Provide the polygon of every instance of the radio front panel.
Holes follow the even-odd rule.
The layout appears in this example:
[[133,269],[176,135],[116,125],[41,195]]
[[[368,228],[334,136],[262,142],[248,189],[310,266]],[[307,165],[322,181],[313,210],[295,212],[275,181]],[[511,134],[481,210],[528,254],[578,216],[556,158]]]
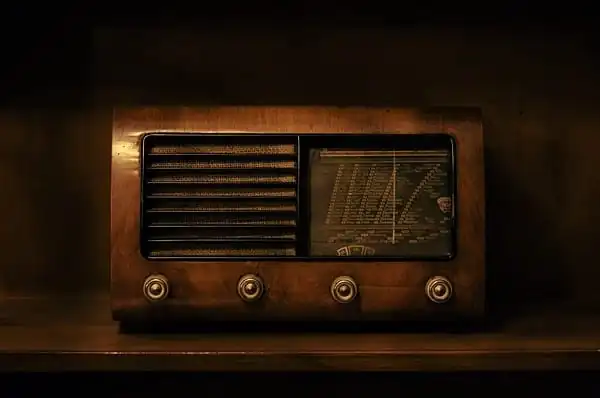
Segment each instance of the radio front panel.
[[111,295],[114,318],[121,321],[262,320],[379,320],[440,319],[476,316],[483,314],[485,274],[484,239],[483,142],[480,114],[469,109],[419,110],[414,109],[221,107],[217,108],[164,108],[116,110],[113,130]]

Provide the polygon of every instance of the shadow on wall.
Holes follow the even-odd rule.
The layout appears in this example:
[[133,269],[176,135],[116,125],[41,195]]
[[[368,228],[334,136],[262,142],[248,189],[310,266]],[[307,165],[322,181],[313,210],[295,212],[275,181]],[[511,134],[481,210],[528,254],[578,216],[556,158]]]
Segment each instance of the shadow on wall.
[[[559,222],[551,207],[540,204],[540,199],[549,193],[549,189],[538,191],[535,196],[521,185],[527,182],[524,176],[517,175],[519,168],[511,167],[506,156],[486,147],[486,221],[488,302],[490,315],[503,319],[515,316],[521,313],[548,307],[571,296],[569,275],[566,268],[568,264],[564,257],[563,246],[558,233]],[[493,123],[486,123],[486,134],[498,134]]]

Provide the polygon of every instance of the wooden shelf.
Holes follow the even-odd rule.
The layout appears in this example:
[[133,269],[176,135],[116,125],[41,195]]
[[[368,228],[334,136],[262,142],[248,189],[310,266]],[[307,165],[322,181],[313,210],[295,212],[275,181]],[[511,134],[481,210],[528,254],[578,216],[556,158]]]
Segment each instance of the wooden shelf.
[[354,371],[464,371],[499,370],[600,370],[600,317],[561,310],[561,317],[540,315],[523,317],[509,322],[499,331],[486,333],[436,334],[375,333],[355,334],[331,333],[222,333],[171,335],[127,335],[119,333],[117,324],[111,321],[108,302],[105,298],[82,299],[28,298],[3,300],[0,305],[0,371],[209,371],[309,370]]

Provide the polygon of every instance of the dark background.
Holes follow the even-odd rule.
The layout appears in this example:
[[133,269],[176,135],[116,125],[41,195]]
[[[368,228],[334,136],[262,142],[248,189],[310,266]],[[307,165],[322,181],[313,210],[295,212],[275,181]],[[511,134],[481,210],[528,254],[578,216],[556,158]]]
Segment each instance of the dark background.
[[155,396],[176,396],[181,397],[196,394],[206,397],[235,397],[251,391],[254,396],[293,397],[298,396],[363,397],[397,395],[414,396],[462,394],[466,396],[477,395],[489,397],[501,397],[519,393],[524,395],[554,392],[559,388],[566,392],[573,391],[579,396],[594,396],[597,390],[597,374],[586,372],[554,373],[527,372],[523,373],[440,373],[364,374],[316,373],[299,374],[279,373],[209,374],[175,373],[149,374],[140,373],[114,374],[33,374],[1,377],[3,393],[14,397],[37,392],[60,392],[80,396],[93,393],[102,393],[110,397]]
[[[145,7],[129,12],[93,4],[54,10],[51,15],[25,5],[19,10],[16,5],[3,13],[1,78],[0,140],[0,248],[4,256],[0,265],[0,297],[105,293],[108,289],[109,233],[110,107],[120,105],[166,104],[371,105],[464,105],[481,107],[484,111],[488,208],[488,252],[490,304],[493,311],[509,315],[525,308],[564,306],[580,310],[600,307],[596,286],[600,273],[596,258],[597,231],[600,220],[600,158],[597,153],[600,142],[599,43],[593,20],[577,7],[539,9],[508,4],[475,12],[473,8],[404,8],[363,10],[326,3],[278,8],[262,2],[246,9],[229,3],[229,9],[147,12]],[[403,386],[447,385],[453,388],[486,388],[487,383],[506,386],[590,381],[593,374],[558,374],[427,375],[377,378],[331,376],[329,385],[344,386],[370,383],[398,391]],[[88,375],[89,380],[108,389],[122,390],[147,383],[147,376]],[[228,379],[166,374],[164,390],[183,385],[231,385]],[[68,383],[72,376],[37,376],[28,376],[51,383]],[[21,377],[11,378],[5,384],[25,388]],[[274,383],[275,378],[258,376],[259,384]],[[301,376],[289,376],[294,384],[307,384]]]

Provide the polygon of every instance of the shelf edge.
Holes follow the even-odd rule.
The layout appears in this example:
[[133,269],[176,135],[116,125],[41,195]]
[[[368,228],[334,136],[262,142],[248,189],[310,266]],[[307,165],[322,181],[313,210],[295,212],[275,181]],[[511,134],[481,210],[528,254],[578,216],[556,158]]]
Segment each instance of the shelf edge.
[[281,353],[181,352],[172,353],[164,352],[54,352],[0,352],[0,372],[39,372],[92,371],[119,371],[123,372],[156,371],[406,371],[410,372],[427,371],[522,371],[545,370],[600,370],[600,350],[579,350],[573,351],[484,352],[455,351],[442,353],[438,352],[404,352],[352,353],[338,352],[316,353]]

